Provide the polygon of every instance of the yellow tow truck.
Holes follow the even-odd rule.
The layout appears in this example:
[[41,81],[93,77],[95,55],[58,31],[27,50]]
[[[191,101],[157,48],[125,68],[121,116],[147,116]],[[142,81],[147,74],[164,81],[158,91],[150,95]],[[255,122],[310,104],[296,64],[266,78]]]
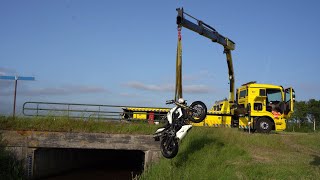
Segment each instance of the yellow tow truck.
[[[236,90],[234,84],[235,80],[232,60],[231,51],[235,49],[235,43],[230,39],[219,34],[214,28],[203,22],[184,12],[183,8],[178,8],[177,10],[178,40],[176,70],[176,82],[175,99],[182,98],[182,70],[181,29],[183,27],[198,33],[203,36],[209,38],[212,42],[216,42],[224,47],[224,51],[228,67],[229,83],[230,87],[229,94],[229,98],[221,101],[217,101],[207,113],[206,119],[200,123],[193,123],[193,125],[198,126],[223,127],[234,127],[246,129],[263,133],[269,133],[271,130],[282,131],[286,129],[286,121],[293,112],[295,95],[293,88],[284,89],[281,85],[263,84],[259,84],[254,81],[244,84]],[[144,108],[124,107],[124,119],[140,119],[152,121],[156,120],[166,114],[170,110],[167,108]],[[196,21],[195,23],[185,18],[187,16]]]
[[259,84],[255,82],[251,82],[244,84],[236,90],[236,103],[231,104],[228,100],[217,101],[213,106],[211,110],[209,110],[206,118],[203,122],[192,125],[199,126],[228,127],[238,127],[244,129],[249,129],[263,133],[269,133],[271,130],[282,131],[286,129],[286,120],[289,118],[293,111],[295,94],[293,88],[289,88],[285,89],[281,86],[266,84]]

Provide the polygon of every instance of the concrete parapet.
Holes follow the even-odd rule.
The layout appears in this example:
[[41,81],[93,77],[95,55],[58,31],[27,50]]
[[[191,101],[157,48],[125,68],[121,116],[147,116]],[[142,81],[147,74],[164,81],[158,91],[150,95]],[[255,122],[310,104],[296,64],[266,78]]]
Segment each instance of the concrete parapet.
[[159,150],[159,146],[157,142],[154,142],[152,136],[148,135],[138,135],[116,134],[92,133],[82,133],[60,132],[48,132],[26,131],[1,131],[5,140],[8,142],[8,146],[36,148],[40,147],[45,148],[79,148],[102,149],[113,149],[136,150],[140,150],[144,151],[149,150]]
[[149,167],[147,166],[150,166],[153,162],[157,162],[160,159],[161,155],[160,151],[149,150],[144,152],[145,153],[144,168],[145,169]]
[[[70,169],[80,168],[82,164],[86,164],[90,163],[99,156],[89,157],[84,156],[82,150],[116,150],[141,151],[143,156],[140,159],[145,161],[141,163],[144,169],[148,167],[152,162],[157,161],[160,157],[159,144],[153,140],[152,136],[148,135],[109,134],[99,133],[83,133],[61,132],[48,132],[26,131],[0,131],[1,134],[9,149],[15,153],[19,159],[25,159],[26,165],[26,170],[28,177],[35,178],[39,178],[54,174],[60,173]],[[95,151],[96,154],[99,151]]]

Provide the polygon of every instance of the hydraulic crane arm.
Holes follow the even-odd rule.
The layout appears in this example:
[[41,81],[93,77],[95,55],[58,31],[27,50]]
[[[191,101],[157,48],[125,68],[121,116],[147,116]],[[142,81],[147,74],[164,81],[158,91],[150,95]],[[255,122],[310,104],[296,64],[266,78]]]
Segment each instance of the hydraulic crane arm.
[[[235,43],[226,37],[225,37],[220,34],[213,28],[200,20],[197,19],[188,14],[183,11],[183,8],[179,8],[177,9],[176,9],[178,13],[177,18],[177,23],[178,27],[184,27],[198,33],[203,36],[207,37],[208,38],[214,42],[216,42],[220,44],[224,47],[224,52],[226,55],[227,62],[228,66],[228,70],[230,85],[230,93],[229,100],[232,104],[234,101],[234,94],[235,90],[234,83],[234,75],[231,51],[235,49]],[[186,17],[183,16],[188,16],[192,18],[197,21],[197,24],[190,21],[184,18]]]
[[[183,11],[183,8],[178,8],[177,10],[178,14],[177,19],[177,24],[180,26],[184,27],[200,34],[201,35],[206,37],[210,39],[214,42],[216,42],[222,45],[226,48],[230,50],[234,50],[235,48],[235,43],[229,39],[225,37],[220,34],[213,28],[200,20],[197,19],[191,16]],[[196,24],[184,18],[184,15],[186,15],[196,20],[198,24]]]

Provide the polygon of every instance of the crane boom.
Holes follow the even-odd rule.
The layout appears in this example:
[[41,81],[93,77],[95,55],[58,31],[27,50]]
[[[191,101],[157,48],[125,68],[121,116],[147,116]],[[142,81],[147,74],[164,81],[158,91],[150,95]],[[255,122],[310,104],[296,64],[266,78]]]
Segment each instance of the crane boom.
[[[200,34],[201,35],[206,37],[210,39],[214,42],[216,42],[222,45],[226,48],[230,50],[234,50],[235,48],[235,43],[231,40],[218,33],[215,29],[203,22],[191,16],[183,11],[183,8],[179,8],[177,9],[178,13],[177,20],[177,24]],[[198,24],[196,24],[184,18],[184,15],[191,17],[196,20]]]
[[[231,51],[235,49],[235,43],[231,40],[218,33],[215,29],[200,20],[197,19],[188,14],[183,11],[183,8],[177,8],[178,15],[177,16],[177,25],[180,27],[184,27],[195,32],[199,33],[199,34],[208,38],[214,42],[221,44],[224,48],[224,53],[226,54],[226,58],[228,67],[228,71],[230,84],[230,92],[229,99],[230,103],[234,103],[235,98],[234,97],[235,88],[234,85],[234,75]],[[196,20],[197,24],[185,19],[185,15],[190,17]]]

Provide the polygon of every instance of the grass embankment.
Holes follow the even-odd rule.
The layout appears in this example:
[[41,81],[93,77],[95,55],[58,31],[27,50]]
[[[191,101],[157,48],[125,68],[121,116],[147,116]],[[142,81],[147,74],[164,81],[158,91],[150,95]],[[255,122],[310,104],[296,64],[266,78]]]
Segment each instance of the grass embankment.
[[20,117],[14,119],[10,117],[0,117],[0,130],[17,130],[24,131],[22,130],[41,131],[66,132],[79,132],[102,133],[125,134],[153,134],[157,128],[157,126],[151,125],[145,122],[137,122],[133,123],[123,122],[116,122],[93,120],[70,119],[66,117],[34,117],[30,118]]
[[318,179],[320,176],[320,133],[313,134],[295,133],[263,134],[249,134],[236,129],[194,127],[186,137],[181,144],[178,155],[173,160],[162,158],[159,163],[154,164],[146,171],[142,174],[141,179]]
[[[162,158],[159,163],[153,165],[141,175],[140,179],[318,179],[320,176],[320,133],[288,133],[266,134],[249,134],[237,129],[194,127],[182,142],[178,154],[175,158],[170,160]],[[46,131],[90,132],[107,133],[136,134],[152,134],[160,126],[149,125],[145,122],[141,123],[127,123],[111,122],[91,120],[73,120],[65,117],[59,118],[48,117],[40,118],[16,118],[16,119],[0,117],[0,130],[23,130]],[[0,154],[6,155],[4,149],[0,149]],[[7,155],[0,158],[9,157]]]

